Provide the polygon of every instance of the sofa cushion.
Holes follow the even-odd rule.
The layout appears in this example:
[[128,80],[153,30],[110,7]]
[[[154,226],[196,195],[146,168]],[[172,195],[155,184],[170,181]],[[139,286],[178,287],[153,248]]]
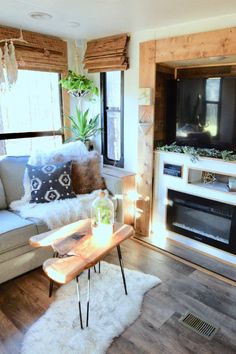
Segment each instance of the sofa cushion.
[[105,183],[101,175],[100,155],[97,151],[90,151],[84,159],[78,162],[74,162],[72,166],[72,181],[73,189],[76,194],[86,194],[90,193],[95,190],[102,189],[106,189]]
[[[0,283],[4,282],[31,270],[41,266],[46,259],[52,258],[53,252],[51,248],[36,248],[38,249],[33,249],[29,252],[27,252],[15,257],[14,260],[10,259],[0,264]],[[16,351],[13,352],[16,353]]]
[[6,198],[4,189],[1,179],[0,180],[0,209],[6,209],[7,207]]
[[0,210],[0,254],[9,250],[11,250],[17,247],[28,244],[30,237],[37,234],[37,228],[35,224],[30,220],[24,219],[12,212],[5,210]]
[[[40,219],[32,217],[31,218],[27,218],[27,220],[28,220],[35,224],[37,229],[38,234],[39,234],[50,231],[50,230],[46,224]],[[17,215],[20,215],[18,214],[20,213],[16,212]]]
[[31,191],[31,203],[46,203],[57,200],[61,200],[76,197],[72,190],[71,175],[71,160],[70,162],[55,164],[49,164],[41,166],[37,166],[27,165],[28,174],[30,179]]
[[0,160],[0,177],[2,181],[4,187],[6,198],[8,206],[12,201],[20,199],[24,195],[23,182],[23,178],[26,164],[28,160],[28,156],[8,156]]
[[20,246],[16,248],[14,248],[5,252],[0,253],[0,267],[2,271],[2,267],[1,263],[9,261],[11,259],[13,259],[21,255],[31,251],[34,249],[32,246],[28,245],[23,245],[25,246]]

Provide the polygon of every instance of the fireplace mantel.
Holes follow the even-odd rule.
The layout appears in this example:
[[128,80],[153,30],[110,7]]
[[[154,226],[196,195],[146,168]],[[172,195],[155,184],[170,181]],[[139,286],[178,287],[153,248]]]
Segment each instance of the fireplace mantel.
[[[152,233],[158,237],[170,238],[187,246],[221,259],[228,262],[236,264],[236,256],[228,252],[223,251],[219,249],[205,244],[168,230],[167,229],[166,221],[167,217],[166,213],[168,201],[168,191],[169,189],[195,196],[236,206],[236,192],[230,191],[227,186],[228,178],[236,178],[236,162],[228,162],[218,159],[201,157],[197,162],[191,162],[191,156],[183,154],[168,152],[156,151],[154,154],[155,161],[154,170],[154,183],[153,204],[152,227]],[[201,180],[202,171],[208,172],[216,175],[217,179],[214,183],[204,184]]]

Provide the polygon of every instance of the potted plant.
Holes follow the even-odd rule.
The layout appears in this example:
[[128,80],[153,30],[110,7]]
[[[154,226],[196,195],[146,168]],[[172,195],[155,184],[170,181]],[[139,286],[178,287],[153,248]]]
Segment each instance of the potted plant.
[[61,83],[62,88],[66,89],[71,95],[75,97],[82,98],[86,96],[87,95],[91,95],[91,96],[95,95],[98,96],[98,89],[92,80],[88,79],[85,75],[82,75],[78,74],[71,70],[70,71],[69,69],[68,74],[65,78],[60,80],[60,85]]
[[63,130],[68,130],[71,132],[71,136],[65,142],[80,140],[86,145],[89,150],[91,146],[90,138],[100,132],[101,132],[101,128],[98,127],[99,121],[99,114],[89,119],[89,109],[83,112],[82,105],[82,101],[87,97],[91,101],[93,97],[98,95],[98,89],[92,80],[88,79],[85,75],[78,74],[69,69],[68,74],[65,78],[60,80],[61,87],[66,90],[74,97],[78,98],[79,102],[78,103],[79,107],[80,108],[76,107],[76,116],[71,115],[67,116],[71,123],[70,127],[65,126]]
[[98,237],[106,239],[106,237],[110,237],[112,235],[114,222],[114,208],[113,204],[104,191],[101,191],[98,196],[93,202],[91,208],[91,223],[92,231],[93,235]]
[[102,129],[98,127],[99,119],[99,114],[91,118],[90,119],[88,115],[89,113],[89,109],[88,109],[84,112],[83,112],[79,109],[76,106],[76,116],[71,115],[67,116],[71,123],[71,127],[64,127],[65,130],[69,130],[71,133],[71,137],[70,137],[65,141],[67,142],[71,141],[80,140],[88,147],[89,143],[91,137],[96,135],[97,133],[101,132]]

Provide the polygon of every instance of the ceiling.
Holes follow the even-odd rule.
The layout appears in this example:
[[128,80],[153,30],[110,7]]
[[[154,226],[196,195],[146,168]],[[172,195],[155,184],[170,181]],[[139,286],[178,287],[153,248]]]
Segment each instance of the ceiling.
[[[0,24],[59,36],[65,38],[71,38],[80,39],[98,37],[125,32],[132,32],[172,25],[213,17],[233,14],[236,13],[236,0],[128,0],[0,0]],[[27,15],[31,12],[45,12],[53,16],[51,19],[39,20],[35,20]],[[72,21],[79,22],[79,26],[74,27],[69,23]]]

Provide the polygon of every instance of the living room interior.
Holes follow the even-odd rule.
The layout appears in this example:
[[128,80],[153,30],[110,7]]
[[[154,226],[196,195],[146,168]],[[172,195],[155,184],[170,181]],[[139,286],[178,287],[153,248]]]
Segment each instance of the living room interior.
[[0,16],[0,279],[0,354],[58,353],[113,354],[148,353],[236,353],[236,313],[235,308],[236,256],[236,5],[234,0],[203,2],[172,1],[95,0],[92,4],[72,0],[59,2],[54,1],[13,0],[2,4]]

